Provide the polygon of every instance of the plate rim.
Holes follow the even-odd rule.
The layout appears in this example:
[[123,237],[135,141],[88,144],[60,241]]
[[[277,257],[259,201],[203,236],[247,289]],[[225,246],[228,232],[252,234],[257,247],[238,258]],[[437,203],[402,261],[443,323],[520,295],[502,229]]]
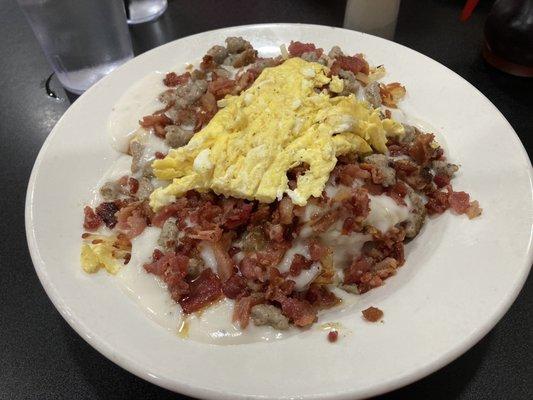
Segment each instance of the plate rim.
[[[52,303],[73,330],[102,355],[120,367],[142,379],[169,390],[190,396],[212,399],[259,399],[272,398],[267,395],[247,395],[240,393],[222,392],[153,375],[128,356],[114,352],[105,339],[91,334],[91,328],[85,325],[81,317],[70,313],[69,308],[48,276],[45,263],[40,254],[33,226],[33,202],[36,179],[45,154],[53,138],[57,133],[62,122],[71,109],[72,104],[56,123],[43,143],[35,160],[28,183],[25,201],[25,226],[27,243],[34,268],[41,284]],[[452,362],[465,353],[489,333],[507,312],[520,293],[530,272],[533,262],[533,230],[529,238],[526,260],[527,264],[521,269],[521,273],[513,290],[506,293],[499,307],[484,324],[480,325],[469,337],[458,346],[444,353],[434,361],[424,365],[413,373],[409,373],[389,380],[382,385],[369,388],[356,394],[352,391],[332,392],[325,394],[300,396],[306,399],[336,399],[341,400],[380,395],[405,386],[422,379]],[[245,28],[257,29],[295,26],[325,28],[348,33],[369,36],[388,43],[392,41],[361,32],[327,25],[299,23],[260,23],[231,26],[197,33],[179,38],[140,54],[117,68],[86,91],[81,97],[106,83],[110,77],[120,73],[127,65],[142,58],[149,58],[154,51],[166,46],[174,46],[176,42],[205,34]],[[533,170],[530,158],[517,133],[504,115],[482,92],[464,78],[446,66],[422,53],[396,42],[391,43],[422,56],[428,61],[437,64],[453,75],[490,105],[495,114],[502,118],[513,133],[515,142],[521,150],[520,156],[529,164],[528,173],[531,195],[533,200]]]

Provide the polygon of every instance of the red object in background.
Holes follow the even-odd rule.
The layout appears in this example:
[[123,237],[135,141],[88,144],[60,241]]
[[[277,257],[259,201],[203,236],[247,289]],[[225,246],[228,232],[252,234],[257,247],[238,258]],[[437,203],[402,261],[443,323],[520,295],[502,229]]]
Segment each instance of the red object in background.
[[[483,55],[486,61],[494,67],[513,75],[525,77],[533,77],[533,0],[496,0],[487,18],[484,29],[485,39],[483,46]],[[460,17],[461,21],[466,21],[470,16],[480,0],[467,0]]]

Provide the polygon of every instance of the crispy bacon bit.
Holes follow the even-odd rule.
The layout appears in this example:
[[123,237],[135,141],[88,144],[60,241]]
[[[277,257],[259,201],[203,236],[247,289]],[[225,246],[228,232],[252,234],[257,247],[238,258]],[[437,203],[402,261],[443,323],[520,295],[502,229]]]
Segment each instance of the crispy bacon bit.
[[139,181],[136,179],[131,177],[128,179],[129,193],[132,195],[136,194],[139,188]]
[[217,100],[221,99],[228,94],[232,93],[234,89],[236,84],[234,80],[226,78],[220,77],[213,81],[209,82],[208,87],[208,92],[212,93]]
[[387,192],[387,195],[393,199],[399,205],[406,205],[405,200],[404,202],[405,197],[408,193],[408,188],[406,184],[401,181],[397,181],[395,185],[390,188]]
[[211,269],[208,268],[203,270],[197,278],[189,284],[189,291],[186,295],[179,299],[179,302],[185,314],[189,314],[198,311],[216,301],[223,296],[221,283],[219,278],[215,275]]
[[84,209],[84,221],[83,226],[86,230],[93,231],[99,228],[101,225],[103,221],[101,217],[96,213],[93,210],[90,206],[86,206]]
[[158,227],[162,227],[165,221],[169,218],[178,215],[179,211],[185,206],[186,200],[182,198],[177,202],[171,204],[162,208],[162,209],[158,211],[152,219],[152,225]]
[[266,227],[265,225],[265,230],[269,239],[277,243],[282,243],[284,240],[284,230],[283,226],[279,224],[275,224],[267,223]]
[[357,179],[369,179],[371,176],[370,172],[363,169],[357,164],[348,164],[344,165],[340,165],[334,169],[333,174],[340,183],[347,186],[352,186],[353,182]]
[[386,85],[382,84],[379,85],[381,99],[383,104],[387,106],[392,108],[396,108],[398,102],[406,95],[406,90],[404,86],[397,82],[394,82]]
[[327,336],[328,341],[332,343],[336,342],[338,339],[338,331],[334,330],[333,330],[329,332]]
[[167,73],[163,81],[164,84],[169,87],[173,87],[184,84],[185,83],[191,78],[191,76],[190,72],[185,72],[184,74],[178,75],[173,72],[169,72],[171,73]]
[[376,322],[383,318],[383,311],[378,308],[372,306],[362,311],[363,316],[367,321],[372,322]]
[[460,192],[452,192],[449,197],[449,202],[450,206],[453,210],[459,214],[463,214],[466,213],[470,206],[470,195],[462,191]]
[[179,301],[181,297],[189,291],[189,285],[184,281],[188,268],[188,259],[186,256],[172,252],[165,254],[162,253],[158,250],[154,250],[153,259],[152,263],[144,265],[144,269],[148,272],[161,277],[167,285],[172,297],[174,301]]
[[479,216],[482,212],[482,208],[480,208],[479,202],[476,200],[471,202],[466,212],[466,216],[467,215],[469,219],[473,219]]
[[344,271],[344,283],[349,285],[350,284],[355,284],[360,283],[362,277],[364,273],[369,271],[374,263],[374,260],[368,257],[361,256],[357,259],[348,267]]
[[450,196],[448,192],[442,191],[436,191],[428,194],[428,201],[425,206],[427,211],[429,215],[440,214],[447,210],[450,206],[449,198]]
[[217,243],[212,243],[213,252],[217,263],[217,271],[218,275],[223,282],[230,278],[230,277],[234,272],[235,263],[231,258],[220,242],[215,242]]
[[312,43],[304,43],[297,41],[291,41],[287,49],[290,55],[295,57],[299,57],[304,53],[314,51],[316,50],[316,46]]
[[162,127],[169,125],[173,123],[171,119],[164,114],[159,114],[157,115],[152,115],[144,116],[143,118],[139,123],[141,126],[146,128],[153,127],[157,125],[164,126]]
[[305,298],[315,309],[327,309],[336,306],[342,301],[325,286],[316,284],[312,284],[305,294]]
[[432,145],[434,138],[434,134],[419,134],[415,139],[411,145],[409,149],[409,155],[420,165],[425,166],[430,160],[434,155],[435,150]]
[[315,261],[319,261],[328,254],[328,247],[325,246],[321,244],[315,240],[313,240],[309,242],[308,246],[310,255],[312,260]]
[[212,228],[214,229],[198,230],[188,236],[194,239],[207,241],[212,242],[217,242],[221,239],[223,232],[223,231],[220,227],[216,226]]
[[162,159],[166,157],[166,155],[164,153],[157,151],[156,150],[155,155],[154,153],[156,159]]
[[290,275],[294,277],[298,276],[304,268],[305,269],[309,269],[313,263],[313,261],[308,259],[304,256],[300,254],[295,254],[291,263],[290,268]]
[[144,214],[144,210],[141,202],[135,202],[137,203],[132,203],[120,209],[116,215],[117,223],[117,228],[125,234],[130,239],[135,237],[139,235],[143,232],[147,225],[146,217]]
[[262,295],[255,295],[239,298],[235,303],[233,315],[233,321],[238,322],[241,329],[245,329],[248,326],[252,307],[258,304],[261,304],[264,300]]
[[352,216],[359,219],[363,219],[367,217],[370,211],[370,199],[366,190],[361,188],[356,188],[351,191],[349,198],[345,199],[342,203],[344,208],[348,210]]
[[381,185],[376,184],[372,182],[366,182],[362,187],[362,188],[367,190],[370,195],[380,195],[384,193],[385,192],[385,188]]
[[235,299],[242,296],[248,292],[246,279],[241,276],[237,274],[233,274],[229,279],[222,283],[222,289],[225,296],[231,299]]
[[359,55],[352,56],[337,56],[334,62],[331,67],[331,75],[338,75],[341,70],[350,71],[355,74],[360,72],[366,75],[370,74],[369,73],[369,66],[367,62],[363,57]]
[[433,180],[438,188],[442,188],[450,184],[450,177],[449,177],[446,175],[440,174],[442,175],[436,175]]
[[96,213],[101,219],[107,227],[111,229],[114,228],[117,223],[117,219],[115,215],[119,210],[119,208],[115,202],[103,202],[95,209]]
[[259,262],[258,258],[257,253],[253,253],[245,256],[240,262],[239,269],[242,275],[246,278],[252,280],[256,280],[263,281],[263,275],[264,277],[263,269]]
[[230,230],[245,225],[249,222],[253,207],[252,203],[246,203],[242,200],[227,199],[223,205],[224,219],[224,228]]
[[310,224],[312,228],[315,233],[321,233],[325,232],[335,223],[337,219],[339,214],[339,209],[335,210],[330,210],[321,215],[312,218]]
[[293,298],[285,298],[280,302],[282,307],[282,313],[286,316],[297,326],[303,327],[310,325],[315,321],[316,317],[316,312],[313,308],[308,302],[304,300],[300,300]]

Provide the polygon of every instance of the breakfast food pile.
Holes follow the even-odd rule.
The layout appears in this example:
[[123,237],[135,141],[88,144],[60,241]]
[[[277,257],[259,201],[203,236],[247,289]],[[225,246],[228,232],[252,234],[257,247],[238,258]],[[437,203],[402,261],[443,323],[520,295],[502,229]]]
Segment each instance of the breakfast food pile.
[[190,65],[184,73],[169,72],[163,82],[167,89],[160,94],[161,109],[144,117],[129,143],[130,172],[101,185],[97,205],[86,206],[81,261],[84,271],[95,272],[102,268],[113,274],[128,267],[137,241],[149,230],[157,233],[157,243],[143,264],[146,273],[156,275],[185,315],[196,313],[225,298],[233,300],[233,321],[243,329],[252,324],[284,330],[292,326],[305,327],[317,321],[317,312],[340,304],[339,293],[361,294],[379,286],[405,262],[404,244],[418,234],[428,215],[439,215],[449,209],[473,219],[481,213],[479,204],[462,191],[454,191],[450,183],[459,167],[448,162],[434,135],[392,119],[392,113],[407,92],[400,83],[379,83],[386,73],[383,66],[371,67],[361,54],[348,55],[335,46],[328,53],[311,43],[291,42],[276,58],[262,58],[247,40],[233,37],[209,50],[196,70]]

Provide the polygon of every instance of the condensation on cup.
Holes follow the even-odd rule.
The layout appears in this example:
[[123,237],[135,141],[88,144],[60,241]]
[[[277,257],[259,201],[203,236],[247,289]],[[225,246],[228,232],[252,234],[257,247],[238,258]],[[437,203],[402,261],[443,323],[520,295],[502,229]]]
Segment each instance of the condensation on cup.
[[18,0],[45,55],[64,88],[76,94],[81,94],[96,82],[120,65],[133,57],[132,46],[123,2],[118,0]]
[[360,31],[392,40],[395,32],[398,12],[400,4],[400,0],[348,0],[347,2],[343,27],[349,29]]

